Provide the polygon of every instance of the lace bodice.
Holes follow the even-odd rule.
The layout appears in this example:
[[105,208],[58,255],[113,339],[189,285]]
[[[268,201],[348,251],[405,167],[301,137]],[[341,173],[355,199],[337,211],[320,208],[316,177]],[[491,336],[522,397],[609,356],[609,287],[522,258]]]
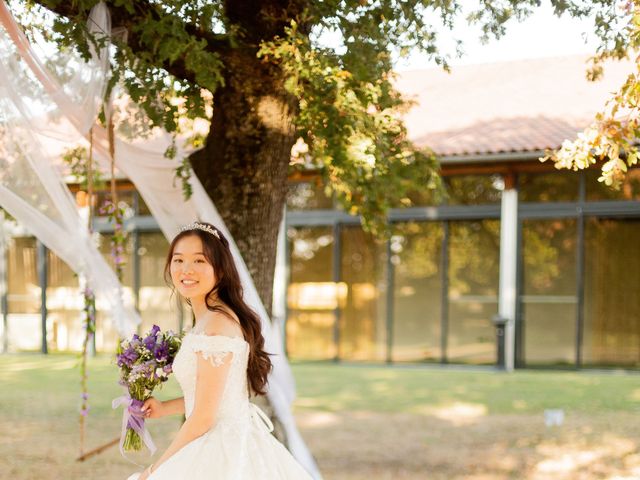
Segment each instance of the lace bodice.
[[218,335],[208,335],[191,331],[184,336],[182,345],[174,361],[173,370],[183,392],[185,405],[185,414],[188,418],[193,411],[195,397],[197,366],[197,353],[199,352],[215,366],[220,366],[230,352],[232,354],[231,364],[222,397],[216,417],[218,422],[234,419],[247,419],[250,407],[246,372],[249,352],[249,345],[243,338]]

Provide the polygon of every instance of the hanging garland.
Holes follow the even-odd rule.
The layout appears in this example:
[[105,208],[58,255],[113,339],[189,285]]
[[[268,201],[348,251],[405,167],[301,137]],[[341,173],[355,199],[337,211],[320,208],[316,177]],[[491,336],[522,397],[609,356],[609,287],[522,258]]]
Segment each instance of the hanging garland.
[[[85,280],[83,292],[84,301],[83,314],[84,339],[80,365],[81,377],[81,392],[80,423],[80,455],[83,456],[85,444],[86,420],[89,410],[88,375],[87,370],[88,352],[90,344],[94,338],[96,327],[96,319],[95,296],[93,291]],[[86,171],[87,193],[88,215],[88,230],[89,236],[92,236],[94,183],[93,162],[93,128],[89,131],[90,139],[90,145]]]
[[[88,370],[87,365],[89,353],[89,347],[94,339],[96,328],[96,311],[95,294],[88,284],[84,283],[82,292],[84,300],[82,316],[84,335],[83,345],[80,361],[81,384],[80,405],[80,455],[76,460],[83,461],[89,457],[99,453],[111,446],[117,444],[119,439],[116,439],[85,453],[86,424],[89,411]],[[106,216],[114,229],[110,239],[110,253],[117,278],[121,284],[124,275],[125,257],[125,248],[128,236],[124,226],[124,220],[128,206],[118,201],[115,173],[114,130],[113,122],[111,117],[108,121],[109,143],[109,149],[111,164],[110,198],[101,205],[98,210],[100,214]],[[87,192],[88,216],[88,227],[89,235],[93,236],[92,228],[94,213],[95,183],[103,183],[99,172],[93,170],[93,128],[89,133],[89,151],[87,157],[85,149],[75,149],[69,152],[64,158],[71,168],[72,174],[81,179],[80,184],[86,184]],[[80,160],[86,159],[86,163]]]
[[110,199],[106,201],[100,210],[101,214],[106,215],[110,223],[113,224],[114,231],[110,241],[111,249],[111,254],[114,267],[118,280],[122,283],[124,272],[125,259],[124,258],[126,244],[128,235],[124,228],[124,220],[127,208],[124,204],[120,205],[117,194],[115,171],[115,140],[113,116],[110,115],[108,119],[108,135],[111,173],[110,186]]

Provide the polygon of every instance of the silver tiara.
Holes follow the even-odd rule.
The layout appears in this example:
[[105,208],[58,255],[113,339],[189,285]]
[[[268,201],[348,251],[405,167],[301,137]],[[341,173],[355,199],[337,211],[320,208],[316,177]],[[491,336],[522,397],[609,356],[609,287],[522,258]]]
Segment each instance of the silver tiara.
[[210,227],[210,226],[198,223],[199,222],[195,222],[188,225],[183,226],[180,230],[183,232],[196,229],[204,231],[209,233],[215,236],[219,239],[221,239],[217,230]]

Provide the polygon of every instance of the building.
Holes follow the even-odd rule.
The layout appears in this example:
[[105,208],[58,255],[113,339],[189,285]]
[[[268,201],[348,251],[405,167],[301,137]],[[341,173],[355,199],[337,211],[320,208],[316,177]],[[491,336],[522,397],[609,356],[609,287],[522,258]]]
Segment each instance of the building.
[[303,180],[291,186],[287,219],[290,257],[287,330],[288,350],[293,358],[334,359],[366,361],[491,364],[496,361],[496,329],[491,319],[499,312],[515,320],[505,348],[515,367],[532,366],[603,367],[638,367],[640,360],[640,255],[640,170],[631,171],[621,191],[614,191],[597,182],[598,171],[560,171],[538,160],[546,148],[555,148],[588,125],[610,94],[620,86],[633,66],[625,63],[607,66],[604,81],[596,84],[585,81],[585,57],[575,56],[460,67],[450,75],[438,70],[404,73],[397,86],[418,104],[406,117],[408,131],[417,144],[432,147],[439,155],[450,198],[437,205],[426,195],[418,201],[419,207],[391,211],[394,234],[389,243],[381,244],[362,232],[357,220],[333,208],[320,183]]
[[[291,359],[440,363],[493,364],[496,360],[496,329],[492,319],[498,312],[514,321],[507,331],[507,356],[515,366],[614,367],[637,368],[640,362],[640,255],[635,247],[640,244],[640,170],[631,171],[621,191],[613,191],[597,182],[598,171],[564,172],[538,160],[546,148],[554,148],[583,129],[632,68],[627,63],[607,67],[604,83],[590,84],[584,79],[585,57],[565,57],[460,67],[450,76],[438,70],[406,73],[398,80],[398,88],[418,102],[406,118],[410,135],[418,145],[430,146],[439,154],[449,197],[437,204],[427,192],[418,192],[415,207],[390,211],[394,234],[389,242],[381,242],[364,233],[357,219],[339,210],[325,194],[321,180],[314,175],[295,177],[290,184],[286,230],[287,277],[276,281],[286,284],[286,348]],[[74,274],[41,244],[15,230],[8,246],[8,293],[2,301],[4,350],[41,349],[43,341],[50,350],[79,349],[82,338],[79,314],[82,304]],[[143,331],[155,322],[166,328],[179,328],[184,317],[162,276],[167,243],[135,189],[124,182],[120,189],[132,205],[131,234],[125,278],[126,294],[133,296],[143,317]],[[97,349],[110,350],[115,345],[116,335],[98,320]],[[97,230],[104,233],[109,227],[98,221]]]

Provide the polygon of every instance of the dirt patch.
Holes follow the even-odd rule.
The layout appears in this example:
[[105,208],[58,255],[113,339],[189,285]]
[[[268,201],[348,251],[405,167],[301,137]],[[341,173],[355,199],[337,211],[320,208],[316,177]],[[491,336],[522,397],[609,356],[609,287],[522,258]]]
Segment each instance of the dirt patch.
[[[637,417],[630,413],[611,413],[604,415],[567,415],[563,426],[547,428],[542,415],[502,415],[470,414],[467,409],[458,408],[449,416],[437,412],[433,415],[397,413],[298,411],[296,417],[302,433],[319,464],[326,480],[508,480],[589,480],[593,479],[624,480],[640,477],[640,455],[638,451]],[[78,446],[77,424],[72,417],[44,417],[22,418],[0,416],[0,477],[16,480],[54,479],[77,480],[122,480],[138,468],[122,458],[116,447],[83,463],[74,462]],[[94,446],[114,438],[119,424],[118,419],[94,417],[90,419],[88,444]],[[160,452],[167,447],[179,424],[177,419],[163,419],[152,424],[152,431]],[[140,464],[149,464],[149,456],[143,454],[131,457]],[[463,419],[455,418],[456,411]]]
[[614,413],[601,416],[568,415],[563,426],[547,428],[542,415],[482,415],[471,419],[463,414],[463,420],[422,415],[357,412],[333,413],[328,416],[323,412],[301,412],[297,416],[301,429],[327,480],[440,479],[498,480],[507,479],[534,480],[552,479],[557,480],[616,479],[640,478],[640,457],[638,450],[637,417],[628,413]]

